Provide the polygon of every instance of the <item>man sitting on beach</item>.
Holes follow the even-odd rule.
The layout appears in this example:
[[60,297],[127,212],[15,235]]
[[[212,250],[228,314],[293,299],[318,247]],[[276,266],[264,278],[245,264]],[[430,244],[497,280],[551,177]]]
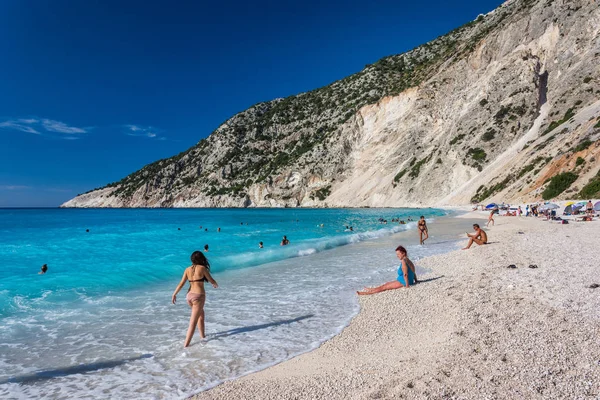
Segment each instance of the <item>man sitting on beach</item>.
[[473,227],[475,231],[476,232],[472,234],[466,233],[467,235],[470,239],[467,246],[462,250],[464,250],[469,249],[473,243],[474,242],[478,244],[479,245],[483,245],[488,244],[488,240],[486,232],[482,230],[478,224],[474,224]]

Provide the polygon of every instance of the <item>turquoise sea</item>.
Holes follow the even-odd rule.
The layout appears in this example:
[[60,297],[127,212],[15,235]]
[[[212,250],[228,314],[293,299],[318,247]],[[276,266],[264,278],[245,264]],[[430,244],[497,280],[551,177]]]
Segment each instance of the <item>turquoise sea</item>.
[[[415,227],[416,221],[403,225],[391,222],[392,218],[417,219],[422,213],[430,222],[448,213],[437,209],[45,209],[1,209],[0,214],[0,336],[0,398],[182,398],[225,380],[271,365],[315,347],[344,328],[359,308],[354,291],[368,285],[395,279],[395,234]],[[209,244],[208,258],[219,289],[207,288],[207,341],[195,337],[190,348],[182,349],[189,314],[184,287],[175,306],[169,302],[193,251]],[[413,259],[451,249],[453,242],[433,247],[412,246],[408,249]],[[48,274],[38,275],[40,265],[48,263]],[[291,245],[280,247],[282,235],[288,236]]]

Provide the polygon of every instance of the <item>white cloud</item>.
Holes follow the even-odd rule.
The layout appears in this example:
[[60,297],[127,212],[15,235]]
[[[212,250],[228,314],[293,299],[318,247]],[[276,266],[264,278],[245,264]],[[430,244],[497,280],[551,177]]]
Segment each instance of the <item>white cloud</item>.
[[28,124],[32,124],[40,122],[38,121],[40,120],[29,118],[31,119],[18,119],[17,121],[21,123]]
[[69,126],[63,122],[52,120],[46,119],[42,119],[42,125],[44,129],[50,132],[64,133],[69,134],[75,134],[88,133],[85,129]]
[[0,190],[12,190],[10,191],[17,190],[22,190],[31,189],[31,187],[30,186],[20,185],[0,185]]
[[[70,126],[64,122],[48,119],[26,118],[19,118],[17,119],[10,119],[0,122],[0,128],[3,129],[20,131],[40,135],[44,132],[55,133],[60,133],[72,135],[87,133],[89,129]],[[73,139],[70,137],[63,137],[66,139]]]
[[164,140],[164,138],[158,136],[157,129],[152,127],[145,127],[137,125],[131,124],[123,125],[127,130],[126,134],[129,136],[140,137],[155,138],[158,140]]
[[0,129],[16,130],[28,133],[36,134],[40,134],[40,132],[30,126],[26,124],[21,123],[17,121],[10,120],[8,121],[0,122]]
[[136,132],[144,130],[142,128],[136,125],[128,124],[130,125],[126,125],[124,126],[133,132]]

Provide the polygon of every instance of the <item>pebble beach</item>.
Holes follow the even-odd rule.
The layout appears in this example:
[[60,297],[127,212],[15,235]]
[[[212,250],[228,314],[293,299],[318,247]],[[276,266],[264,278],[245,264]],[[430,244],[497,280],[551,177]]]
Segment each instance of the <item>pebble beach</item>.
[[417,266],[429,272],[418,277],[423,282],[414,286],[359,298],[361,311],[342,332],[313,351],[258,372],[230,381],[196,395],[193,399],[335,399],[441,398],[472,399],[491,398],[538,399],[559,398],[596,399],[600,397],[600,286],[600,271],[597,254],[600,243],[598,222],[574,222],[564,225],[530,217],[496,217],[495,227],[485,228],[487,212],[471,212],[456,218],[480,219],[480,225],[488,232],[490,244],[421,259]]

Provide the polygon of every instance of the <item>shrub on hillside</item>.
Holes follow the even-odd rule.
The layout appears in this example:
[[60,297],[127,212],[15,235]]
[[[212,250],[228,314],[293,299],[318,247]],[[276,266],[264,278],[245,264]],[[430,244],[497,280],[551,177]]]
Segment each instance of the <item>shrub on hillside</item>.
[[493,140],[495,136],[496,131],[493,129],[488,129],[482,136],[482,140],[486,142]]
[[579,193],[579,199],[589,199],[596,198],[600,197],[600,171],[598,171],[597,175],[590,180],[582,189]]
[[467,154],[471,156],[474,160],[478,161],[486,159],[487,155],[483,149],[479,148],[472,148],[474,149],[469,149]]
[[551,199],[559,195],[565,191],[571,184],[577,180],[578,175],[571,172],[565,172],[552,177],[548,185],[542,194],[542,198],[545,200]]

